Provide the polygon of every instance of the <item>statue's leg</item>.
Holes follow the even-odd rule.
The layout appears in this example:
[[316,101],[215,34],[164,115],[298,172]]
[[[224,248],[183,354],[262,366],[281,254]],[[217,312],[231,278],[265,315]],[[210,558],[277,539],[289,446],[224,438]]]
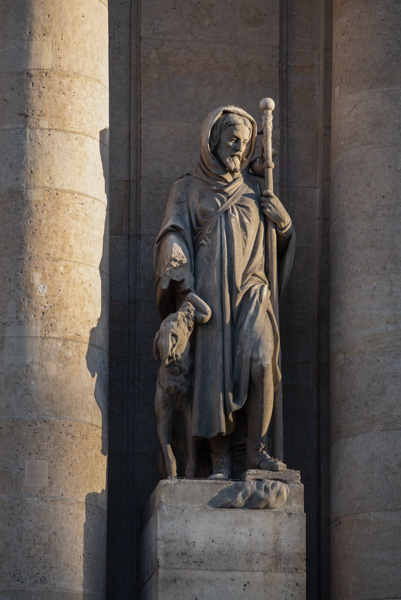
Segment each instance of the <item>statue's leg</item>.
[[246,404],[246,409],[248,424],[248,435],[253,438],[265,440],[272,415],[274,400],[273,370],[272,366],[273,344],[273,333],[271,330],[271,336],[267,335],[260,338],[256,343],[251,356],[250,383],[248,396]]
[[168,393],[163,390],[158,383],[156,390],[155,399],[155,409],[157,420],[157,429],[159,439],[165,460],[167,474],[168,478],[177,478],[177,469],[176,460],[171,446],[172,428],[172,422],[174,410],[174,399],[170,397]]
[[162,448],[163,454],[165,459],[167,475],[169,479],[175,479],[177,476],[177,472],[176,459],[175,459],[171,444],[171,439],[172,419],[170,418],[157,419],[157,429],[159,438]]
[[272,328],[270,322],[268,322],[263,333],[255,344],[251,357],[250,380],[249,392],[246,404],[246,409],[248,425],[246,464],[247,469],[259,469],[276,471],[285,469],[285,465],[276,459],[272,459],[266,449],[266,438],[273,411],[274,397],[273,369],[272,364],[274,341]]

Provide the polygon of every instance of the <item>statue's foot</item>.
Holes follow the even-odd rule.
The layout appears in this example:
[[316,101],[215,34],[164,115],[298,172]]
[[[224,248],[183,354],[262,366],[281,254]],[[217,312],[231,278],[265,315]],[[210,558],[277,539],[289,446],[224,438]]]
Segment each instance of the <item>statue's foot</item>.
[[279,471],[283,471],[287,469],[287,465],[278,459],[271,457],[267,458],[267,457],[260,461],[258,468],[262,470]]
[[211,475],[207,478],[214,480],[229,480],[231,476],[232,461],[231,456],[231,451],[224,456],[220,456],[212,453],[211,455],[213,471]]
[[283,471],[287,469],[286,464],[279,460],[270,456],[266,449],[265,443],[261,441],[248,437],[247,440],[246,465],[247,469],[255,469],[275,471]]

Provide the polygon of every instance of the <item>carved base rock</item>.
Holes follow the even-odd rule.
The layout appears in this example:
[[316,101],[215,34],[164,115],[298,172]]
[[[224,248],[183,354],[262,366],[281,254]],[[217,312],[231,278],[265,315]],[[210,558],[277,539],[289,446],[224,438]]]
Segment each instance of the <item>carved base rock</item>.
[[159,483],[145,507],[143,518],[144,522],[141,543],[141,600],[175,600],[182,598],[189,600],[234,600],[248,598],[255,600],[305,600],[305,516],[303,506],[303,488],[297,472],[289,471],[268,476],[269,472],[249,471],[243,475],[250,480],[241,482],[204,480],[164,480]]
[[284,483],[291,484],[301,484],[301,477],[299,471],[287,469],[283,471],[272,471],[256,469],[249,469],[242,474],[241,480],[245,482],[253,481],[277,480]]

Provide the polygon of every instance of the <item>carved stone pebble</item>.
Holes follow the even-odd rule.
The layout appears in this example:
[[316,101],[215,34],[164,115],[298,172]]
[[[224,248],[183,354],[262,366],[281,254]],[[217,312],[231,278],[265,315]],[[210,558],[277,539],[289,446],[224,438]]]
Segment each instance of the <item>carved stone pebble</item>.
[[207,503],[214,508],[239,508],[256,509],[275,509],[280,508],[286,503],[289,493],[289,488],[284,482],[276,480],[268,480],[258,481],[237,482],[230,486],[222,490],[213,498]]

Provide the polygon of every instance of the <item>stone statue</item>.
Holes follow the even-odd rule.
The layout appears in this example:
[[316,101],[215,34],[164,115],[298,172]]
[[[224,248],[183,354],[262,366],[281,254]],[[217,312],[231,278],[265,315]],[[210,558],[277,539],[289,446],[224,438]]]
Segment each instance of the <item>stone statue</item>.
[[279,332],[271,304],[268,278],[266,272],[266,235],[268,218],[276,227],[280,288],[285,287],[292,262],[294,241],[292,222],[285,208],[271,190],[265,190],[260,170],[260,159],[251,163],[257,132],[255,120],[240,107],[226,106],[215,110],[208,115],[202,126],[200,162],[196,171],[181,178],[174,183],[168,201],[162,226],[155,245],[155,268],[157,279],[157,305],[162,319],[167,319],[183,306],[192,293],[210,308],[212,314],[196,323],[190,338],[192,362],[192,438],[208,438],[212,461],[212,478],[226,480],[231,476],[231,437],[239,414],[245,414],[247,423],[246,454],[246,469],[285,470],[285,464],[267,454],[266,438],[272,414],[274,394],[281,378],[279,363]]

